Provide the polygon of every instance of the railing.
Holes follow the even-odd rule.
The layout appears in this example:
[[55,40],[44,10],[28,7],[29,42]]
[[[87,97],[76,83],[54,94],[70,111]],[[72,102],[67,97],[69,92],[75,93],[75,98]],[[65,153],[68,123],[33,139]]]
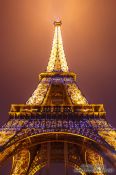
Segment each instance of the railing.
[[48,113],[70,113],[74,112],[76,113],[81,112],[85,113],[90,112],[105,112],[104,109],[103,105],[101,104],[97,105],[93,104],[89,105],[88,104],[86,105],[67,106],[46,106],[32,105],[28,105],[22,104],[18,105],[14,104],[16,105],[11,105],[11,109],[10,112],[40,112],[45,113],[43,112]]

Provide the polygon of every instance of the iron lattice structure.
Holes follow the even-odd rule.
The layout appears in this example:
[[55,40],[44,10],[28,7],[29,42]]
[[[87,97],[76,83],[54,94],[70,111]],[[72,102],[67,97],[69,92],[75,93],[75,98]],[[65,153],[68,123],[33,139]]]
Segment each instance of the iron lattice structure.
[[[113,167],[116,167],[116,130],[106,121],[106,113],[103,104],[89,104],[85,97],[83,95],[78,87],[75,73],[69,71],[64,53],[61,32],[61,21],[57,22],[54,22],[55,30],[52,48],[46,72],[39,74],[39,84],[37,88],[29,99],[25,104],[13,104],[10,109],[8,122],[0,128],[0,165],[12,155],[13,161],[11,175],[32,175],[39,171],[44,167],[49,166],[50,162],[64,162],[67,175],[67,167],[71,167],[83,175],[90,174],[107,174],[104,170],[104,160],[107,159]],[[84,170],[86,169],[81,165],[92,166],[92,173]],[[100,165],[98,169],[96,171],[96,166]]]

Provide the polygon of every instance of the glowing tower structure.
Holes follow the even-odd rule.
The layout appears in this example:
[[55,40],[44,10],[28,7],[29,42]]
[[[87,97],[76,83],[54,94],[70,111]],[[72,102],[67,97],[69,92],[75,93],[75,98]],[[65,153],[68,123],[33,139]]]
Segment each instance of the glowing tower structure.
[[[69,167],[71,167],[83,175],[92,174],[105,174],[104,164],[104,160],[108,160],[114,168],[116,166],[116,132],[106,120],[106,113],[103,104],[89,104],[85,97],[83,95],[78,87],[75,73],[69,71],[63,47],[61,32],[61,21],[55,21],[54,23],[55,29],[53,43],[51,52],[46,72],[39,74],[39,83],[37,88],[29,99],[25,104],[13,104],[10,109],[8,122],[1,127],[0,132],[0,165],[12,155],[13,161],[11,175],[32,175],[46,166],[49,167],[51,162],[64,162],[65,168],[65,173],[66,175]],[[91,173],[87,169],[91,165],[92,169]],[[99,171],[95,168],[99,166]]]

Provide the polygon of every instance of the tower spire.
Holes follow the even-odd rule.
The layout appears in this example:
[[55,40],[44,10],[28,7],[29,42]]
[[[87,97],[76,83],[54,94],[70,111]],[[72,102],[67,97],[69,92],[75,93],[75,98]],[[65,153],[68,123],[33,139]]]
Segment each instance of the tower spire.
[[54,32],[54,36],[53,41],[52,48],[48,64],[47,68],[47,72],[58,72],[56,71],[61,72],[61,71],[64,72],[68,72],[68,68],[65,55],[63,47],[62,37],[61,32],[61,28],[62,22],[60,21],[54,21],[54,25],[55,29]]

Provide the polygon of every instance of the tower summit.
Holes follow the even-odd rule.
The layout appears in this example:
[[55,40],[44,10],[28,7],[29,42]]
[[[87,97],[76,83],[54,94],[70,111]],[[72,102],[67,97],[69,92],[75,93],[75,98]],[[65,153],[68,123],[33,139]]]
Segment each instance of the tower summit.
[[[13,163],[10,175],[34,175],[38,171],[47,166],[49,173],[51,163],[64,163],[65,171],[65,175],[67,175],[68,167],[70,167],[75,170],[75,172],[85,175],[91,174],[96,175],[106,175],[104,167],[104,160],[108,160],[111,165],[116,169],[116,130],[107,122],[106,115],[103,104],[89,104],[88,102],[78,87],[75,73],[69,71],[64,53],[61,32],[61,21],[55,21],[54,24],[55,29],[52,48],[46,72],[41,73],[39,76],[39,82],[37,87],[29,99],[25,104],[12,104],[10,109],[8,122],[3,125],[0,129],[0,164],[1,164],[10,157],[13,157]],[[60,175],[59,171],[56,175]]]
[[54,26],[61,26],[62,25],[62,21],[61,20],[58,20],[54,21],[53,25],[54,23]]
[[60,21],[54,21],[54,28],[55,26],[54,34],[53,43],[51,52],[47,68],[47,72],[58,72],[56,71],[61,72],[59,71],[64,72],[68,72],[68,68],[66,59],[63,47],[63,45],[61,31],[61,26],[62,22]]

